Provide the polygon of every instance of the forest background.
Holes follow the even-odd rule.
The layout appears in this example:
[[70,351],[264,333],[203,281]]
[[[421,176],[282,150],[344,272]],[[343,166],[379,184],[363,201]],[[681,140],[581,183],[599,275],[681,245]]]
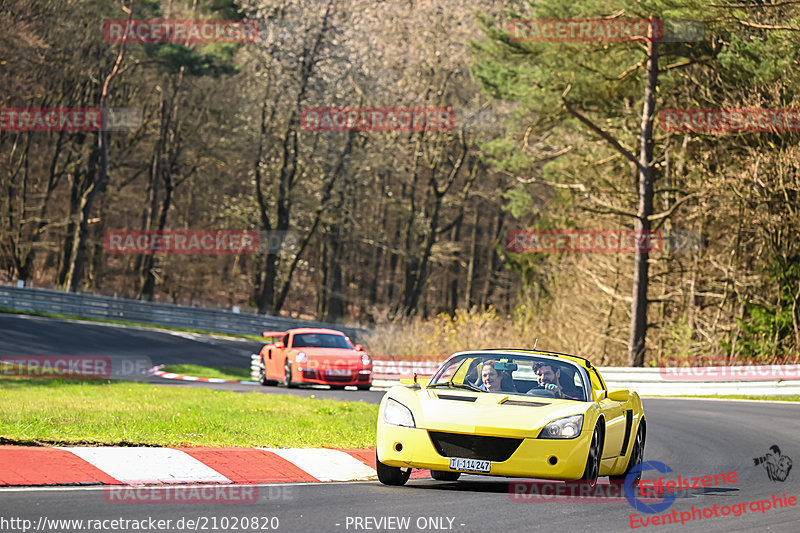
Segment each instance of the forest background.
[[[658,112],[670,108],[798,108],[800,15],[796,2],[721,0],[571,1],[409,0],[0,0],[0,108],[108,107],[140,110],[141,125],[126,132],[0,132],[0,281],[188,305],[230,308],[373,327],[367,346],[376,354],[440,356],[461,348],[529,346],[580,354],[600,364],[655,364],[670,360],[797,362],[800,338],[800,135],[797,131],[729,132],[667,131],[658,125]],[[111,230],[178,230],[286,231],[293,236],[280,249],[254,254],[188,255],[114,255],[104,251],[104,235]],[[685,237],[653,253],[513,253],[507,245],[510,231],[525,229],[648,229]],[[695,33],[661,40],[521,42],[509,36],[509,22],[515,19],[637,18],[679,22]],[[118,44],[104,39],[104,21],[126,19],[249,19],[259,22],[258,40],[240,44]],[[451,107],[457,115],[454,129],[443,132],[319,132],[301,127],[303,109],[325,107]]]

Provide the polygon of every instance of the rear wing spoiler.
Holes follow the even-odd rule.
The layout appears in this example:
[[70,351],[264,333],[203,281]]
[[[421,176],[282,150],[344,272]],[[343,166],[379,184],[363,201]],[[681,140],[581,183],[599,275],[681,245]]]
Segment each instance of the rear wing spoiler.
[[285,333],[286,332],[268,331],[262,331],[262,336],[266,338],[271,338],[282,337]]

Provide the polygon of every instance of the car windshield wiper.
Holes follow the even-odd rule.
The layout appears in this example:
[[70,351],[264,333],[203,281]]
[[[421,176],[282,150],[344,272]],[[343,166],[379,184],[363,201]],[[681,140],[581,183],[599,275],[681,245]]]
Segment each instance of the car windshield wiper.
[[455,383],[451,381],[443,382],[428,385],[427,388],[445,387],[444,386],[455,388],[461,388],[477,392],[485,392],[481,389],[471,384],[467,383]]

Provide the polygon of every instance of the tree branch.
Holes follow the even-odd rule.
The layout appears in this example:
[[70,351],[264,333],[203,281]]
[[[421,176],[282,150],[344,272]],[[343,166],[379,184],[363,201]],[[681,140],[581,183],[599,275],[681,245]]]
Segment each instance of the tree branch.
[[585,116],[575,110],[570,106],[565,97],[569,90],[569,86],[562,97],[562,102],[568,112],[575,117],[598,135],[609,143],[625,157],[637,166],[641,171],[645,171],[639,161],[630,151],[625,148],[615,139],[609,134],[604,131]]
[[677,208],[683,203],[690,199],[694,198],[699,195],[695,193],[693,193],[683,197],[675,202],[668,210],[661,213],[650,215],[648,218],[651,222],[661,220],[666,218],[672,215]]

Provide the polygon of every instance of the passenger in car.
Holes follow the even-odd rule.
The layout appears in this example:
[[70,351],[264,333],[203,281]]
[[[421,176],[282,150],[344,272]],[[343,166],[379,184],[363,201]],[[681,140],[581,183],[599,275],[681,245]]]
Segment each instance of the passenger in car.
[[562,379],[561,370],[554,364],[547,361],[541,361],[534,364],[534,371],[537,375],[540,387],[553,392],[556,398],[576,400],[582,400],[582,394],[569,379]]
[[511,392],[516,392],[511,375],[506,371],[496,369],[494,366],[500,362],[496,360],[489,360],[482,363],[481,374],[481,380],[482,382],[480,386],[481,390],[492,392],[496,391]]

